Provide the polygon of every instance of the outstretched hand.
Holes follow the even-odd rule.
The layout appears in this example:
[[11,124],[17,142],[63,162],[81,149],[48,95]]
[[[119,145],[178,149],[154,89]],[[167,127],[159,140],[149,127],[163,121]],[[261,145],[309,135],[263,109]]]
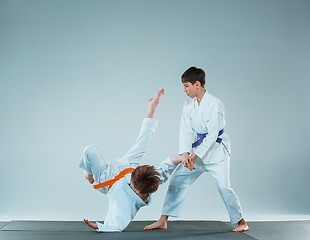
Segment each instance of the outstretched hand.
[[90,227],[94,229],[98,229],[98,227],[96,223],[89,222],[88,219],[83,219],[85,224],[86,224]]

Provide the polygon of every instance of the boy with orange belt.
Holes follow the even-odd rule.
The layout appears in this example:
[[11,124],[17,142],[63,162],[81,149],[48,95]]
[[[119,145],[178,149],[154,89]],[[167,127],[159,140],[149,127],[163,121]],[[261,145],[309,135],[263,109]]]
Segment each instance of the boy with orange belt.
[[179,163],[182,161],[182,157],[168,158],[161,163],[157,168],[147,165],[139,166],[140,161],[147,151],[152,135],[155,131],[158,121],[153,119],[156,108],[161,98],[164,94],[163,89],[157,93],[156,98],[148,100],[148,112],[146,117],[143,122],[138,138],[132,147],[124,156],[112,162],[108,163],[104,161],[96,147],[91,145],[85,148],[79,167],[83,169],[85,177],[91,184],[95,183],[94,188],[108,196],[109,200],[109,209],[105,220],[103,224],[98,222],[94,223],[90,222],[86,219],[83,220],[87,225],[95,229],[99,232],[116,232],[123,231],[133,219],[140,208],[149,205],[151,200],[151,194],[157,190],[159,185],[165,182]]

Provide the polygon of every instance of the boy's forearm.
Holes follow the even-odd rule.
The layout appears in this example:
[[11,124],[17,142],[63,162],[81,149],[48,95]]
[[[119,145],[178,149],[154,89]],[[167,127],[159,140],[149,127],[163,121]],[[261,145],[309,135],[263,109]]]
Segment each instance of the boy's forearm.
[[189,152],[185,152],[181,154],[179,155],[181,156],[189,156],[191,154]]
[[177,165],[181,163],[182,161],[182,157],[170,157],[171,162],[175,165]]
[[96,223],[91,223],[91,225],[90,226],[95,229],[98,229],[98,227]]
[[93,222],[88,221],[88,219],[83,219],[85,224],[86,224],[90,227],[94,229],[98,229],[98,227],[96,223],[91,223]]
[[169,157],[160,163],[160,164],[156,169],[160,176],[160,184],[162,184],[166,182],[169,178],[173,172],[177,167],[178,164],[181,163],[182,157]]

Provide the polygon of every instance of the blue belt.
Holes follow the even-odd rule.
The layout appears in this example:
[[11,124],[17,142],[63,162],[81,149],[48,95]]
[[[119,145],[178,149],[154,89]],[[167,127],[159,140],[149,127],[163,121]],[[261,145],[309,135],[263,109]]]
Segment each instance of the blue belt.
[[[200,145],[203,141],[207,134],[201,134],[197,133],[198,138],[197,142],[196,140],[192,145],[192,148],[194,148]],[[221,143],[222,142],[222,138],[218,137],[220,136],[224,133],[224,129],[223,129],[219,131],[218,136],[216,140],[217,143]]]

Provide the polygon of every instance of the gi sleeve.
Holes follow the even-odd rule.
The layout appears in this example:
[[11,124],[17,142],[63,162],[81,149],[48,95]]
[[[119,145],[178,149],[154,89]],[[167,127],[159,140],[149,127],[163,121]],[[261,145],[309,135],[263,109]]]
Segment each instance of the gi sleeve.
[[174,164],[173,163],[170,158],[167,158],[167,159],[160,163],[159,168],[158,166],[156,170],[159,172],[160,176],[160,184],[162,184],[166,182],[171,175],[174,170],[178,166]]
[[194,153],[201,159],[205,158],[212,148],[216,142],[218,135],[219,131],[221,130],[221,126],[223,121],[223,113],[219,112],[214,108],[210,116],[212,116],[207,120],[203,122],[206,126],[208,130],[208,132],[202,143],[194,149]]
[[97,222],[96,223],[98,228],[97,231],[100,232],[120,232],[123,230],[115,228],[114,229],[112,228],[109,229],[105,227],[105,225],[101,223]]
[[121,205],[120,207],[121,209],[115,209],[114,213],[109,211],[106,218],[104,222],[104,224],[97,222],[96,222],[98,227],[97,231],[100,232],[121,232],[128,226],[132,219],[132,218],[128,213],[128,211],[131,211],[127,209],[122,209],[122,207]]
[[179,154],[181,155],[186,152],[187,152],[191,153],[192,149],[192,143],[194,139],[194,132],[191,126],[191,121],[187,106],[188,104],[188,102],[186,101],[183,107],[183,111],[182,111],[180,128],[179,135]]

